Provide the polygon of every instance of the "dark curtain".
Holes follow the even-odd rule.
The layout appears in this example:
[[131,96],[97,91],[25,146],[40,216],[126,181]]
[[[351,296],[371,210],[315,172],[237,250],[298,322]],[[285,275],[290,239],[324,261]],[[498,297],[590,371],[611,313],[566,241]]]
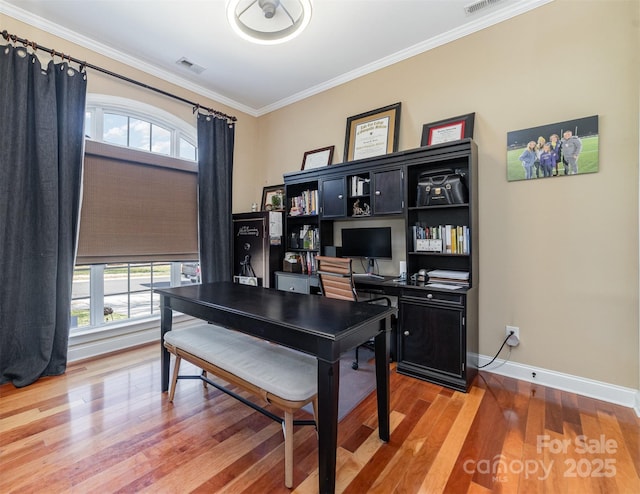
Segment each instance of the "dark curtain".
[[198,199],[199,221],[199,248],[202,282],[230,281],[232,276],[233,257],[232,216],[232,181],[234,138],[234,125],[226,120],[209,115],[198,114]]
[[43,65],[23,47],[0,46],[0,219],[2,234],[0,241],[0,383],[11,382],[18,387],[29,385],[42,376],[57,375],[66,372],[72,284],[81,191],[83,148],[83,131],[87,76],[69,67],[67,63]]

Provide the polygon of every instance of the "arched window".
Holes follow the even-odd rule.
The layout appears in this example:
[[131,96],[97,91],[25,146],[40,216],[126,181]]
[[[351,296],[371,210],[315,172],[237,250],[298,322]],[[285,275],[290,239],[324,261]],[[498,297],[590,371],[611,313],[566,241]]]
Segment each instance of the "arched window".
[[197,161],[196,129],[181,119],[166,111],[138,101],[108,95],[89,93],[87,97],[85,117],[85,135],[90,139],[116,145],[191,161]]

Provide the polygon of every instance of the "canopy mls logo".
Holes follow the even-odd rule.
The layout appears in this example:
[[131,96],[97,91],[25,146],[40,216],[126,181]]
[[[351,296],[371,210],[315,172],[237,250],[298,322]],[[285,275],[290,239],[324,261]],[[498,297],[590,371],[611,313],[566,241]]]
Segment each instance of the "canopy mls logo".
[[486,459],[477,461],[472,459],[466,460],[463,465],[464,472],[470,474],[476,473],[485,474],[491,474],[493,482],[508,482],[510,474],[517,475],[524,474],[526,479],[546,480],[550,475],[553,465],[553,460],[549,465],[545,465],[544,461],[532,459],[524,460],[513,459],[509,461],[504,455],[500,454],[490,459]]
[[[508,482],[511,476],[517,476],[524,475],[525,479],[546,480],[554,469],[563,476],[567,478],[612,477],[616,476],[616,459],[608,455],[614,455],[618,449],[618,444],[616,440],[607,438],[602,434],[597,438],[589,438],[584,435],[577,436],[573,439],[552,439],[550,435],[538,435],[536,442],[536,452],[542,458],[518,459],[510,459],[502,454],[496,455],[492,458],[479,460],[469,459],[465,460],[463,468],[466,473],[490,474],[494,482]],[[553,455],[570,455],[575,457],[565,458],[561,463],[553,459],[545,460],[544,452]],[[576,459],[580,455],[584,456]]]

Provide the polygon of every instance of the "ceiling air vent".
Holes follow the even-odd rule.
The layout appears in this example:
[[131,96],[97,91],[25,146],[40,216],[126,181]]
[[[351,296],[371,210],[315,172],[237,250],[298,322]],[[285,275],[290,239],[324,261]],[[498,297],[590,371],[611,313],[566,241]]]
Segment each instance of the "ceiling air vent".
[[464,7],[465,13],[468,15],[474,14],[480,10],[502,2],[503,0],[480,0]]
[[176,61],[176,64],[180,66],[197,74],[198,74],[202,73],[205,69],[205,68],[194,63],[190,61],[185,57],[183,57]]

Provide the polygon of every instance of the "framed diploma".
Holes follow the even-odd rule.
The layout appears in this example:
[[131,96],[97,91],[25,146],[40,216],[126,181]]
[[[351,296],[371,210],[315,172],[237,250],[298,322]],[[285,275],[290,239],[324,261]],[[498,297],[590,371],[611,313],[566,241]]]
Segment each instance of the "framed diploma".
[[398,144],[401,103],[396,103],[391,105],[371,111],[350,117],[347,120],[344,155],[345,162],[397,152]]
[[322,148],[305,152],[303,158],[301,170],[307,170],[327,166],[332,164],[335,145]]
[[475,113],[464,115],[435,122],[423,125],[421,146],[426,146],[454,141],[466,138],[473,138],[474,119]]

